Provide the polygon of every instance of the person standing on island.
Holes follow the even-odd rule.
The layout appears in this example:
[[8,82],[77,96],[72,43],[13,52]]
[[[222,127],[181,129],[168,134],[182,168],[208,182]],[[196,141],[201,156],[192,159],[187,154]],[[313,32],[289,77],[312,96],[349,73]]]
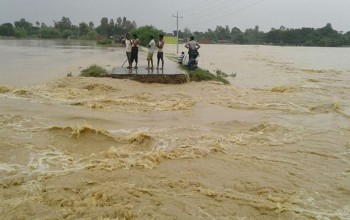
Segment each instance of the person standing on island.
[[162,61],[162,65],[161,69],[165,68],[164,67],[163,49],[164,45],[164,39],[163,41],[164,35],[160,34],[159,37],[159,42],[157,44],[158,51],[157,54],[157,69],[159,69],[159,66],[160,60]]
[[196,59],[199,53],[198,52],[199,47],[200,49],[200,45],[195,41],[193,35],[192,37],[191,35],[190,40],[185,46],[188,50],[189,57],[190,61],[192,59]]
[[128,68],[132,68],[132,64],[135,59],[135,67],[133,68],[137,69],[138,67],[137,68],[138,62],[138,49],[140,42],[136,34],[133,34],[132,46],[131,50],[131,54],[129,66]]
[[130,35],[128,34],[126,34],[124,39],[123,40],[124,43],[126,48],[126,53],[127,59],[129,66],[131,66],[130,62],[131,58],[132,44],[130,37]]
[[[155,52],[156,48],[156,44],[154,40],[154,37],[152,36],[150,36],[151,39],[148,45],[148,52],[147,59],[148,65],[147,69],[152,69],[154,68],[153,63],[153,53]],[[150,65],[151,63],[151,67]]]

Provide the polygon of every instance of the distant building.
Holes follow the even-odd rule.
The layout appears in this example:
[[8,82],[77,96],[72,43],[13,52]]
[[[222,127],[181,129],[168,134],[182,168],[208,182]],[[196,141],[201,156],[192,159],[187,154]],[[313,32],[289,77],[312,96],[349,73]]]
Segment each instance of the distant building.
[[122,41],[125,36],[126,35],[115,35],[113,36],[113,40],[117,45],[119,43],[120,44],[124,43]]
[[96,38],[97,41],[104,39],[105,38],[101,35],[97,35]]

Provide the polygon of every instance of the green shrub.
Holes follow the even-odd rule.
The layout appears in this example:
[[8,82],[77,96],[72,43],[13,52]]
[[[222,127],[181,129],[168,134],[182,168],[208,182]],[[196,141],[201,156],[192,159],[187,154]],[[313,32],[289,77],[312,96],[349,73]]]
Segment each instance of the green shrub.
[[65,39],[70,37],[73,36],[73,31],[69,30],[64,30],[62,33],[62,38],[64,38]]
[[217,77],[228,77],[228,74],[227,74],[219,69],[218,68],[215,72]]
[[41,38],[50,39],[60,38],[61,34],[57,29],[51,28],[44,28],[40,30],[39,35]]
[[305,46],[314,46],[314,44],[312,40],[309,40],[305,42],[304,45]]
[[104,45],[102,46],[112,45],[112,43],[113,43],[111,39],[101,39],[103,40],[98,40],[97,43],[97,45]]
[[108,71],[103,68],[99,66],[95,65],[92,65],[86,69],[82,70],[81,72],[81,76],[88,77],[101,77],[106,75]]
[[25,29],[21,27],[20,28],[16,28],[14,29],[15,31],[15,37],[18,38],[23,38],[27,37],[27,33]]
[[96,40],[97,32],[93,31],[89,31],[88,33],[80,37],[80,39],[85,40]]

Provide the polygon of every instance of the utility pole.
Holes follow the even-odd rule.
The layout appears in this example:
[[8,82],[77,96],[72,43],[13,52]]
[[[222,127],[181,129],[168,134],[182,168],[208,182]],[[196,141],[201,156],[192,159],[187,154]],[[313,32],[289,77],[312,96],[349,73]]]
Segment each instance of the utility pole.
[[184,17],[181,16],[180,18],[178,15],[178,11],[176,17],[175,15],[171,15],[176,18],[177,30],[177,55],[179,52],[179,39],[178,35],[179,23],[179,18],[183,19],[182,18]]

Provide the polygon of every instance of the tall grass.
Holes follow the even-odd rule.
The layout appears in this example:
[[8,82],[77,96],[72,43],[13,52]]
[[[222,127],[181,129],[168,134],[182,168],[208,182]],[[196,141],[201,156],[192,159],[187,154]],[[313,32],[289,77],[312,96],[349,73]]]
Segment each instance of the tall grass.
[[212,73],[208,70],[205,70],[201,68],[197,67],[196,69],[192,70],[190,70],[185,66],[181,64],[180,63],[180,68],[186,72],[189,76],[191,81],[217,81],[221,82],[225,84],[230,84],[229,81],[224,78],[223,77],[221,74],[216,74],[216,75]]
[[107,70],[99,66],[95,65],[91,65],[91,66],[81,71],[81,75],[79,76],[90,77],[102,77],[106,75],[107,74]]

